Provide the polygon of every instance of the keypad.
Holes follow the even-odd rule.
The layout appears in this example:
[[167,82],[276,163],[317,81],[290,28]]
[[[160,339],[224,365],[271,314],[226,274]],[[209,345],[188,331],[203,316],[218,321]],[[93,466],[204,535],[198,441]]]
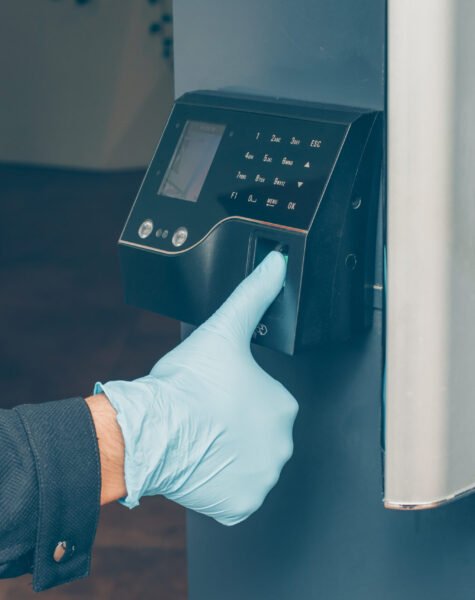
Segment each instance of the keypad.
[[305,197],[319,177],[318,169],[319,157],[324,148],[324,139],[320,136],[297,133],[288,135],[278,131],[249,130],[236,135],[235,143],[240,143],[241,149],[232,174],[233,181],[227,198],[242,207],[245,202],[251,207],[267,209],[273,211],[295,213],[299,211]]

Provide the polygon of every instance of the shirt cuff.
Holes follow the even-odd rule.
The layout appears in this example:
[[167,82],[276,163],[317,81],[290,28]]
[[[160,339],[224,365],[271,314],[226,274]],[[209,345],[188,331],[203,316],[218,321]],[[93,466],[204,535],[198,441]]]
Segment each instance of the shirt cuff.
[[39,591],[87,576],[90,570],[91,553],[96,531],[100,508],[100,491],[101,485],[100,460],[95,428],[88,406],[81,397],[35,405],[22,405],[15,409],[22,420],[33,453],[38,481],[39,498],[38,524],[33,569],[33,590]]

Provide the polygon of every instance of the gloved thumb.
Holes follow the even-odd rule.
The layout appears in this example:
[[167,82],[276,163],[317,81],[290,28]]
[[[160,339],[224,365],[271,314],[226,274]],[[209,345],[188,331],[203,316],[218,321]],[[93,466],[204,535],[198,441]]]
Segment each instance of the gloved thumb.
[[281,291],[285,280],[286,268],[286,261],[283,255],[277,251],[272,251],[236,289],[208,321],[207,325],[228,334],[234,334],[249,342],[256,327],[267,309]]

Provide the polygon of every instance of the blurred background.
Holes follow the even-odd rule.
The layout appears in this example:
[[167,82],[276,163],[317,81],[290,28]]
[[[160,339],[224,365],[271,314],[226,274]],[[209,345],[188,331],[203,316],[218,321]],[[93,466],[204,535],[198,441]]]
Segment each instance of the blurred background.
[[[156,360],[179,342],[179,323],[124,305],[116,249],[116,243],[170,109],[173,97],[173,29],[171,0],[2,0],[0,7],[0,407],[6,408],[19,404],[90,395],[96,380],[131,379],[145,374]],[[184,510],[162,499],[153,498],[131,512],[117,504],[103,508],[94,553],[91,577],[41,594],[47,600],[67,598],[160,598],[166,600],[186,599],[185,530]],[[0,580],[0,600],[38,597],[31,591],[31,575],[14,580]]]

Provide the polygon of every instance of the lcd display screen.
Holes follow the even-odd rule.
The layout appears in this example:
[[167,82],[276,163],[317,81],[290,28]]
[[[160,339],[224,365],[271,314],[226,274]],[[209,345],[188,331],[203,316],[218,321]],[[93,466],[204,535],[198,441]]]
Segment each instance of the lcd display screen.
[[197,201],[200,193],[225,130],[225,125],[196,121],[187,121],[184,128],[158,193],[165,196],[193,202]]

